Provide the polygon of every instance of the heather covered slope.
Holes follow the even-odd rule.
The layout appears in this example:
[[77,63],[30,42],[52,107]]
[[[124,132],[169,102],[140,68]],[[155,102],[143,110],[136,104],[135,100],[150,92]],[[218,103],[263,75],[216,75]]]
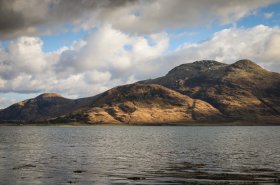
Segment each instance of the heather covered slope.
[[188,96],[206,101],[219,110],[229,119],[246,120],[258,120],[279,121],[280,111],[280,74],[268,71],[262,68],[249,60],[241,60],[229,65],[215,61],[207,60],[181,65],[173,69],[166,75],[157,79],[142,81],[143,84],[160,84]]
[[114,88],[103,93],[95,100],[90,108],[79,111],[77,111],[70,115],[56,119],[57,122],[64,121],[62,122],[81,121],[94,124],[99,123],[125,123],[129,124],[146,123],[166,123],[179,122],[200,121],[207,120],[212,121],[217,120],[221,121],[223,118],[222,114],[216,109],[209,104],[203,101],[194,99],[159,85],[154,84],[148,85],[143,85],[135,83],[137,84],[126,85]]

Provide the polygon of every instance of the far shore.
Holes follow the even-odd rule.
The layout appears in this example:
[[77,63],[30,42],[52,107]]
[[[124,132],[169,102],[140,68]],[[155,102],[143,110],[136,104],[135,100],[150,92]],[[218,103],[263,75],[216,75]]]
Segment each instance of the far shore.
[[0,126],[280,126],[280,123],[276,122],[262,122],[264,123],[259,122],[239,121],[235,121],[233,122],[193,122],[173,123],[111,123],[113,124],[107,123],[102,123],[94,124],[78,122],[64,123],[0,123]]

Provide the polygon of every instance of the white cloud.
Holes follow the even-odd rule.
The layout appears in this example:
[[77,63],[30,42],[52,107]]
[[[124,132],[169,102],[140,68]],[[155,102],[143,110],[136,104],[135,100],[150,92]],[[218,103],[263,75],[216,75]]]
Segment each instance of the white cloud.
[[6,50],[2,49],[0,52],[1,57],[0,66],[0,76],[5,79],[14,78],[20,75],[25,74],[32,74],[32,75],[41,73],[45,70],[47,63],[45,56],[42,50],[42,42],[39,38],[31,37],[21,37],[13,41],[11,41],[8,48]]
[[[44,55],[42,51],[42,47],[43,43],[39,38],[21,37],[14,42],[11,42],[9,46],[9,56],[11,56],[10,61],[15,63],[12,65],[18,67],[20,71],[23,71],[27,73],[41,73],[46,65],[46,61]],[[31,61],[34,65],[29,65],[30,63]]]
[[[251,28],[235,28],[225,29],[215,33],[210,39],[203,42],[197,43],[187,43],[179,47],[176,51],[172,53],[168,56],[162,59],[161,65],[156,68],[166,69],[165,72],[169,69],[177,65],[184,63],[192,62],[198,60],[211,59],[226,63],[232,63],[238,60],[246,58],[250,59],[262,66],[273,71],[280,72],[280,52],[280,29],[277,27],[273,28],[266,26],[261,25]],[[157,64],[157,61],[154,61],[155,65]]]
[[[8,49],[0,49],[0,92],[36,93],[43,92],[56,92],[68,97],[74,98],[79,97],[90,96],[104,91],[114,86],[133,82],[145,79],[158,77],[167,73],[171,68],[183,63],[186,63],[204,59],[211,59],[227,63],[231,63],[244,58],[250,59],[262,66],[275,71],[280,72],[280,29],[277,27],[273,28],[261,25],[251,28],[233,28],[225,29],[215,33],[212,37],[203,42],[197,43],[186,43],[180,47],[174,52],[167,55],[165,52],[168,47],[169,36],[165,33],[152,34],[145,37],[133,34],[127,34],[113,28],[109,25],[104,25],[97,29],[93,30],[89,36],[83,40],[74,42],[72,46],[63,48],[51,53],[42,53],[42,41],[38,38],[33,38],[24,37],[10,43]],[[11,51],[12,47],[15,51]]]
[[280,33],[278,29],[278,32],[272,34],[270,38],[269,38],[265,44],[265,48],[264,57],[269,60],[272,61],[278,61],[280,64],[280,51],[279,53],[280,49]]
[[126,34],[118,30],[113,29],[110,25],[105,25],[94,31],[87,39],[88,44],[76,50],[68,50],[62,53],[60,60],[57,64],[56,68],[58,73],[67,73],[70,71],[73,73],[78,73],[86,71],[99,70],[99,72],[109,72],[113,78],[126,77],[132,75],[133,69],[139,63],[151,60],[154,58],[158,57],[168,48],[168,37],[166,33],[153,34],[146,38],[142,36],[132,35]]
[[94,71],[86,72],[84,76],[84,80],[90,84],[97,83],[101,83],[109,81],[111,78],[111,73],[107,71],[105,72],[101,72],[96,70],[92,70]]
[[266,12],[268,13],[264,13],[264,17],[267,19],[269,19],[273,17],[274,13],[275,12]]
[[77,97],[94,95],[117,85],[134,82],[137,78],[137,66],[143,65],[151,60],[160,56],[168,47],[168,35],[165,33],[152,34],[144,37],[132,34],[126,34],[118,30],[114,29],[109,25],[105,25],[93,30],[85,40],[75,41],[71,47],[64,47],[56,51],[49,53],[43,53],[42,48],[43,42],[39,38],[33,37],[22,37],[9,43],[8,49],[0,49],[0,92],[18,92],[23,93],[46,92],[55,92],[60,93],[69,97]]

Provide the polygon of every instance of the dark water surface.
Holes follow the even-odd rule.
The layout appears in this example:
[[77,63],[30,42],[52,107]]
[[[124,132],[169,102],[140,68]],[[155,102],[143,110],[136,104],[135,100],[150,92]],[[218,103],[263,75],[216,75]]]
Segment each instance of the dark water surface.
[[280,184],[280,127],[267,126],[263,127],[253,126],[208,127],[158,126],[83,126],[72,127],[21,126],[17,127],[0,127],[0,184],[6,185],[27,184],[81,184],[85,185],[92,184],[221,184]]

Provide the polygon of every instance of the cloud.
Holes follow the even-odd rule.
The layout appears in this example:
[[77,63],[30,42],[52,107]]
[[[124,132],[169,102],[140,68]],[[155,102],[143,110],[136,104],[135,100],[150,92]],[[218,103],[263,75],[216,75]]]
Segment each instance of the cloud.
[[152,59],[160,56],[168,47],[168,37],[166,33],[152,34],[146,37],[126,34],[118,30],[114,29],[109,25],[104,25],[92,33],[87,39],[87,44],[77,50],[68,50],[62,53],[60,59],[56,67],[57,73],[64,74],[70,71],[75,74],[86,71],[98,69],[101,72],[109,71],[112,78],[116,78],[133,75],[134,68],[136,68],[139,63],[152,60]]
[[64,30],[66,25],[72,25],[72,29],[91,29],[93,25],[102,25],[106,23],[110,24],[117,29],[126,32],[145,34],[156,33],[168,28],[173,28],[191,26],[198,26],[204,24],[210,25],[218,22],[222,24],[233,23],[243,17],[248,15],[258,8],[266,6],[274,2],[279,2],[279,0],[245,0],[226,1],[214,0],[210,1],[198,0],[184,1],[186,0],[151,0],[147,1],[137,0],[106,0],[102,1],[94,0],[85,0],[81,1],[73,0],[30,0],[26,1],[18,0],[0,0],[0,39],[12,39],[21,36],[37,36],[41,34],[46,34],[55,33],[59,30]]
[[18,0],[0,0],[0,38],[5,38],[9,39],[21,36],[35,36],[42,33],[46,34],[61,28],[67,24],[80,25],[78,24],[82,22],[89,17],[93,16],[95,14],[100,10],[104,11],[108,11],[108,9],[112,9],[112,10],[127,6],[127,4],[134,2],[136,0],[106,0],[102,1],[94,0],[85,0],[81,1],[71,0],[30,0],[26,1]]
[[264,13],[264,17],[267,19],[269,19],[273,17],[274,13],[275,12],[266,12],[268,13]]
[[215,60],[229,64],[241,59],[247,58],[252,60],[258,64],[265,68],[276,72],[280,72],[280,29],[277,27],[273,28],[263,25],[259,25],[251,28],[234,28],[225,29],[215,33],[211,38],[205,41],[197,43],[187,43],[181,46],[174,52],[162,59],[159,66],[158,61],[153,61],[154,65],[152,66],[157,66],[156,71],[160,68],[163,70],[167,71],[171,68],[183,63],[187,63],[192,62],[197,60],[210,59]]
[[[42,50],[42,41],[38,38],[25,37],[21,37],[13,41],[11,41],[7,49],[0,49],[0,76],[4,79],[12,79],[18,77],[23,74],[35,75],[43,73],[47,65],[47,61],[44,54]],[[32,65],[29,64],[32,63]]]
[[[166,29],[181,27],[188,27],[206,25],[210,26],[213,23],[217,23],[224,24],[233,23],[245,16],[252,14],[257,9],[268,5],[275,2],[279,2],[278,0],[274,1],[250,0],[245,1],[241,0],[229,1],[211,0],[213,1],[195,0],[190,1],[180,0],[159,0],[155,1],[140,1],[143,3],[135,4],[131,4],[131,6],[124,7],[115,11],[103,12],[92,17],[86,24],[90,23],[89,25],[98,21],[108,21],[115,27],[121,30],[131,32],[146,33],[157,32]],[[118,17],[118,19],[114,18]]]
[[12,104],[17,102],[17,100],[16,99],[12,99],[8,98],[0,97],[0,108],[5,108],[11,105]]
[[7,49],[0,48],[0,92],[33,93],[52,92],[56,92],[71,98],[91,96],[104,91],[115,86],[164,75],[174,67],[180,64],[205,59],[211,59],[227,63],[232,63],[240,59],[247,58],[252,60],[264,67],[273,71],[280,72],[280,30],[277,26],[273,28],[261,25],[250,28],[231,28],[222,30],[215,33],[212,37],[205,41],[197,43],[186,43],[178,48],[175,52],[169,53],[166,52],[169,45],[169,35],[164,32],[142,36],[135,34],[128,34],[114,28],[110,25],[106,24],[90,31],[89,35],[82,40],[74,42],[71,47],[64,47],[56,51],[49,53],[44,53],[42,50],[43,41],[39,38],[35,37],[22,37],[13,41],[9,42]]
[[60,93],[69,97],[78,97],[94,95],[117,85],[135,82],[138,78],[138,66],[142,65],[158,57],[168,48],[169,36],[164,32],[145,36],[141,36],[134,34],[127,34],[113,28],[107,24],[92,30],[84,40],[76,41],[69,47],[64,47],[56,51],[49,53],[42,52],[43,41],[37,37],[21,37],[13,41],[10,41],[7,49],[2,48],[0,51],[0,92],[36,93],[37,92],[55,92]]

